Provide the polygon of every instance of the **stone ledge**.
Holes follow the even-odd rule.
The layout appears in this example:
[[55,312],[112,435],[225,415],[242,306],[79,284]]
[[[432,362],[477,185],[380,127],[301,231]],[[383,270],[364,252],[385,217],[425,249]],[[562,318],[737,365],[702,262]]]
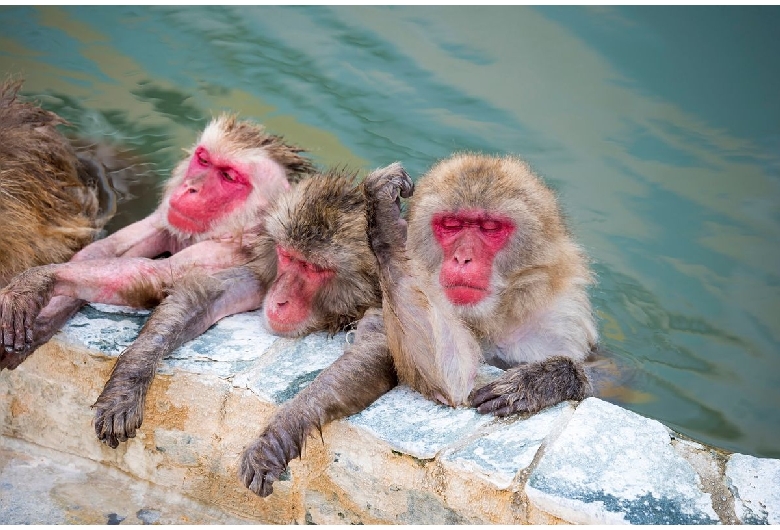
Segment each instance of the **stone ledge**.
[[[406,387],[397,387],[361,413],[325,427],[322,438],[309,438],[302,459],[294,461],[269,498],[261,499],[248,492],[237,480],[237,460],[242,448],[256,436],[279,404],[292,397],[341,353],[345,336],[317,334],[295,341],[267,335],[254,312],[228,318],[166,358],[148,395],[144,424],[137,437],[113,450],[96,441],[90,407],[100,392],[117,355],[135,338],[148,313],[107,306],[87,306],[52,340],[17,369],[0,375],[0,521],[26,523],[67,522],[137,522],[390,523],[646,523],[780,523],[780,461],[721,452],[682,438],[659,423],[593,397],[579,404],[563,403],[528,418],[495,419],[466,408],[453,409],[434,404]],[[497,369],[485,368],[479,377],[494,377]]]

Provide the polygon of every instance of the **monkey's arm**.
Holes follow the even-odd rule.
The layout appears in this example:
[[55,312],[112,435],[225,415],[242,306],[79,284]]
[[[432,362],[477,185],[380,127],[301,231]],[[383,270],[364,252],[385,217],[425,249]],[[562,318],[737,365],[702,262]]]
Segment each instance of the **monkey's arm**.
[[120,355],[109,379],[95,404],[95,430],[98,438],[111,447],[116,448],[119,442],[134,437],[143,420],[145,396],[156,372],[160,360],[167,354],[205,331],[213,324],[225,316],[261,307],[266,287],[249,268],[240,266],[208,276],[194,274],[186,276],[176,285],[171,293],[155,310],[135,341]]
[[115,258],[86,260],[31,268],[15,277],[0,293],[0,330],[5,353],[27,352],[33,343],[36,318],[52,296],[62,295],[80,300],[138,307],[148,307],[157,303],[163,298],[166,288],[187,272],[199,270],[209,273],[243,263],[247,260],[240,251],[238,242],[208,240],[189,247],[167,259],[154,260],[146,258]]
[[93,242],[82,249],[71,258],[71,262],[124,256],[129,257],[143,257],[152,258],[167,251],[172,252],[176,250],[173,246],[173,239],[167,230],[163,228],[165,224],[162,219],[160,211],[156,211],[144,219],[127,226],[104,238]]
[[397,384],[391,356],[387,348],[381,316],[378,310],[368,310],[357,326],[354,343],[333,364],[321,373],[293,399],[278,409],[260,436],[244,450],[239,463],[239,473],[243,484],[256,494],[265,497],[273,492],[273,483],[284,471],[291,460],[300,456],[306,439],[316,429],[320,431],[325,424],[361,411]]
[[423,283],[425,275],[416,272],[406,254],[406,224],[400,216],[400,197],[409,197],[413,191],[413,183],[400,165],[393,165],[368,175],[364,184],[367,207],[368,235],[370,244],[379,264],[379,273],[383,296],[383,307],[388,345],[394,360],[399,379],[429,397],[445,404],[456,406],[467,402],[481,357],[480,346],[449,304],[435,287]]
[[[14,369],[40,346],[48,341],[84,304],[86,300],[65,296],[53,296],[43,308],[43,301],[52,295],[43,293],[40,301],[42,309],[37,317],[32,328],[28,326],[29,336],[24,337],[24,345],[18,348],[18,342],[23,336],[16,334],[15,326],[9,318],[4,317],[3,309],[0,305],[0,370],[5,368]],[[171,235],[161,227],[160,213],[156,212],[146,218],[130,225],[105,238],[92,243],[74,255],[69,263],[123,256],[131,257],[136,256],[151,258],[167,251],[173,251]],[[15,345],[9,351],[9,344]]]

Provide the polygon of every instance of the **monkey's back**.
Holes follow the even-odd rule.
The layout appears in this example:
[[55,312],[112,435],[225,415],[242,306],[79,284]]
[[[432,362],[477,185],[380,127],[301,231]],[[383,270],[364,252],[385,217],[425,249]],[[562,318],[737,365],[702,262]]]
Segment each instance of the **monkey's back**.
[[81,248],[93,240],[97,230],[108,220],[104,217],[98,217],[100,207],[96,192],[79,177],[80,162],[72,147],[55,126],[65,122],[55,114],[34,105],[17,100],[17,94],[23,82],[19,81],[4,81],[0,87],[0,217],[2,224],[0,231],[0,286],[5,285],[12,276],[30,267],[42,264],[65,261]]

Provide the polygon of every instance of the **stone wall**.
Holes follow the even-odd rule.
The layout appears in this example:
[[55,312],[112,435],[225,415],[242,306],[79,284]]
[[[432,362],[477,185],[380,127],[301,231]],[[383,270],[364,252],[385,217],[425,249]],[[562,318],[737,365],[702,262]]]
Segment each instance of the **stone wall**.
[[[434,404],[404,386],[396,388],[361,413],[323,428],[322,438],[310,437],[302,458],[293,462],[268,499],[258,498],[238,483],[237,460],[243,447],[258,434],[279,403],[291,398],[341,353],[345,336],[316,334],[297,341],[276,338],[263,331],[258,315],[249,313],[228,318],[166,359],[147,397],[145,420],[137,437],[114,450],[100,443],[94,435],[92,404],[98,396],[118,354],[137,334],[147,314],[106,306],[86,306],[63,331],[16,370],[0,373],[0,522],[19,523],[95,522],[304,523],[540,523],[780,523],[780,461],[720,452],[683,438],[658,423],[596,398],[561,404],[528,418],[497,419],[466,408],[453,409]],[[484,370],[479,377],[495,376],[493,368]]]

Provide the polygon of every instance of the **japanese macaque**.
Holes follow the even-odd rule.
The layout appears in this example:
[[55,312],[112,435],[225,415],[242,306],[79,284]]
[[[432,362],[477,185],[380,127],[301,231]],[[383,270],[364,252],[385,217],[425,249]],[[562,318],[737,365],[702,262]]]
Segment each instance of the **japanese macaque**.
[[368,245],[363,191],[354,181],[354,175],[335,171],[301,181],[292,191],[279,197],[255,231],[245,235],[242,249],[246,263],[211,275],[201,273],[186,276],[174,286],[170,295],[157,307],[134,343],[121,354],[104,389],[96,403],[95,429],[98,438],[113,447],[135,435],[143,420],[145,397],[161,359],[169,352],[203,332],[215,322],[226,315],[262,307],[267,327],[276,334],[292,337],[323,330],[333,333],[360,319],[368,308],[380,306],[381,299],[375,259]]
[[66,122],[54,113],[22,100],[18,96],[23,80],[8,79],[0,84],[0,215],[3,225],[0,233],[0,287],[4,287],[13,276],[31,267],[66,261],[76,252],[90,243],[115,213],[117,197],[113,185],[114,172],[108,171],[102,162],[111,156],[106,145],[98,158],[87,152],[77,152],[69,141],[55,127]]
[[[404,170],[376,171],[365,182],[369,241],[377,260],[383,300],[382,312],[367,312],[358,327],[354,344],[295,398],[281,406],[258,439],[246,448],[239,462],[241,481],[254,492],[265,497],[290,460],[299,456],[307,436],[326,423],[364,409],[398,382],[407,384],[429,398],[451,406],[470,405],[500,416],[516,413],[533,413],[561,401],[583,399],[590,391],[583,365],[598,337],[586,289],[593,280],[584,254],[567,233],[554,195],[525,163],[516,158],[461,154],[436,164],[418,183],[410,205],[408,229],[400,214],[400,197],[410,197],[415,187]],[[475,378],[481,361],[507,369],[497,380],[475,390]]]
[[[13,369],[40,345],[48,340],[86,301],[142,307],[151,307],[160,301],[169,287],[186,273],[195,271],[214,272],[245,263],[249,260],[241,249],[244,232],[253,227],[272,201],[301,177],[314,171],[309,160],[300,155],[301,149],[284,142],[280,137],[267,134],[262,127],[229,115],[222,115],[210,122],[188,154],[175,168],[166,186],[160,206],[149,216],[85,247],[67,263],[32,268],[16,276],[0,293],[0,368]],[[163,260],[151,258],[171,255]]]

